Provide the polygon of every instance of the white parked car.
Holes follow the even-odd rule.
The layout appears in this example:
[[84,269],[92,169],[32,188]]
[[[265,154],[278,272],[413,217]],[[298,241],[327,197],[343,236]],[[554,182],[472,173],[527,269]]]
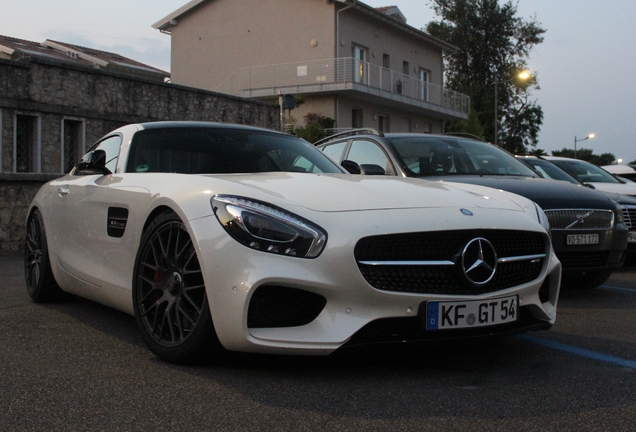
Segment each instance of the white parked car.
[[636,180],[636,170],[633,166],[627,165],[618,164],[616,165],[607,165],[601,166],[601,168],[613,175],[623,180],[627,180],[632,182]]
[[636,183],[625,181],[617,178],[613,175],[601,168],[589,162],[576,159],[562,157],[548,156],[544,156],[545,159],[550,161],[583,183],[592,185],[597,190],[616,194],[636,196]]
[[344,346],[381,342],[402,342],[511,333],[550,328],[555,321],[561,266],[552,249],[543,211],[527,198],[479,186],[348,175],[312,145],[290,135],[245,126],[190,122],[167,122],[126,125],[97,142],[70,173],[41,187],[28,213],[25,263],[27,288],[34,301],[57,300],[69,292],[133,314],[150,349],[165,361],[187,363],[216,357],[226,350],[250,352],[326,355]]

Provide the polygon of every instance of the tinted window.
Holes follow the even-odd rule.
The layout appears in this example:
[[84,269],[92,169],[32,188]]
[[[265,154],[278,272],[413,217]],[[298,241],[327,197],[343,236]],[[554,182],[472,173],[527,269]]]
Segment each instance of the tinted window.
[[371,141],[359,140],[352,143],[350,150],[347,156],[347,159],[355,162],[360,165],[365,164],[372,164],[377,165],[383,168],[387,175],[394,175],[394,171],[388,157],[379,145]]
[[119,135],[107,138],[99,143],[95,149],[100,149],[106,151],[106,166],[110,171],[114,173],[116,168],[121,145],[122,139]]
[[484,142],[449,137],[421,136],[417,135],[386,138],[394,147],[406,166],[407,172],[414,176],[445,175],[470,175],[474,174],[487,175],[509,175],[539,177],[536,173],[502,149]]
[[322,150],[325,154],[338,163],[342,160],[342,155],[345,149],[347,142],[341,142],[325,146]]
[[528,159],[522,159],[523,161],[534,168],[543,177],[549,179],[553,179],[558,180],[567,181],[574,184],[579,184],[581,183],[569,174],[550,162],[543,160],[526,158]]
[[584,183],[594,182],[613,183],[621,183],[616,178],[604,170],[586,161],[574,160],[562,160],[556,159],[550,161],[552,162],[579,180]]
[[343,172],[332,161],[311,145],[295,137],[263,131],[242,129],[218,128],[166,128],[144,130],[135,134],[132,143],[127,172],[170,172],[190,174],[200,173],[205,174],[240,173],[284,171],[324,173],[339,173]]

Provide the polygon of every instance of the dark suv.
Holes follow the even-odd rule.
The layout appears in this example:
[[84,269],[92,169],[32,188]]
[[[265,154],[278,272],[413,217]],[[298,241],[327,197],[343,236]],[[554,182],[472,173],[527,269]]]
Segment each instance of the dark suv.
[[560,181],[541,178],[536,172],[499,147],[479,140],[459,136],[404,133],[383,133],[370,129],[359,129],[336,134],[314,144],[321,150],[352,173],[412,177],[438,181],[468,183],[496,188],[524,196],[536,202],[545,212],[550,222],[552,240],[555,251],[563,266],[563,285],[569,287],[591,288],[604,284],[613,270],[622,266],[626,256],[628,229],[624,223],[622,209],[618,203],[599,192],[589,188]]

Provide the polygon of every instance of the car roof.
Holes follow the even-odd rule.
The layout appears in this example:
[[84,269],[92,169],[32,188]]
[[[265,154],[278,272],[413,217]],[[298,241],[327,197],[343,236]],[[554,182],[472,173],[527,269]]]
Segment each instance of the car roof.
[[613,174],[621,175],[622,174],[632,174],[636,173],[636,169],[630,166],[626,165],[605,165],[600,167],[602,168],[609,172]]
[[287,135],[290,135],[276,130],[240,124],[200,121],[159,121],[157,122],[151,122],[139,123],[139,126],[145,129],[177,128],[219,128],[245,130],[264,131]]

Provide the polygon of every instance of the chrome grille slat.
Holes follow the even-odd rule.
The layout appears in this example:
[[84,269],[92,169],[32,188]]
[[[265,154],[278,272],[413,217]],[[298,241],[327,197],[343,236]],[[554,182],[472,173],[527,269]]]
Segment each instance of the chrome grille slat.
[[610,210],[586,209],[564,209],[562,210],[546,210],[545,212],[550,224],[551,230],[605,230],[612,229],[614,225],[614,213]]

